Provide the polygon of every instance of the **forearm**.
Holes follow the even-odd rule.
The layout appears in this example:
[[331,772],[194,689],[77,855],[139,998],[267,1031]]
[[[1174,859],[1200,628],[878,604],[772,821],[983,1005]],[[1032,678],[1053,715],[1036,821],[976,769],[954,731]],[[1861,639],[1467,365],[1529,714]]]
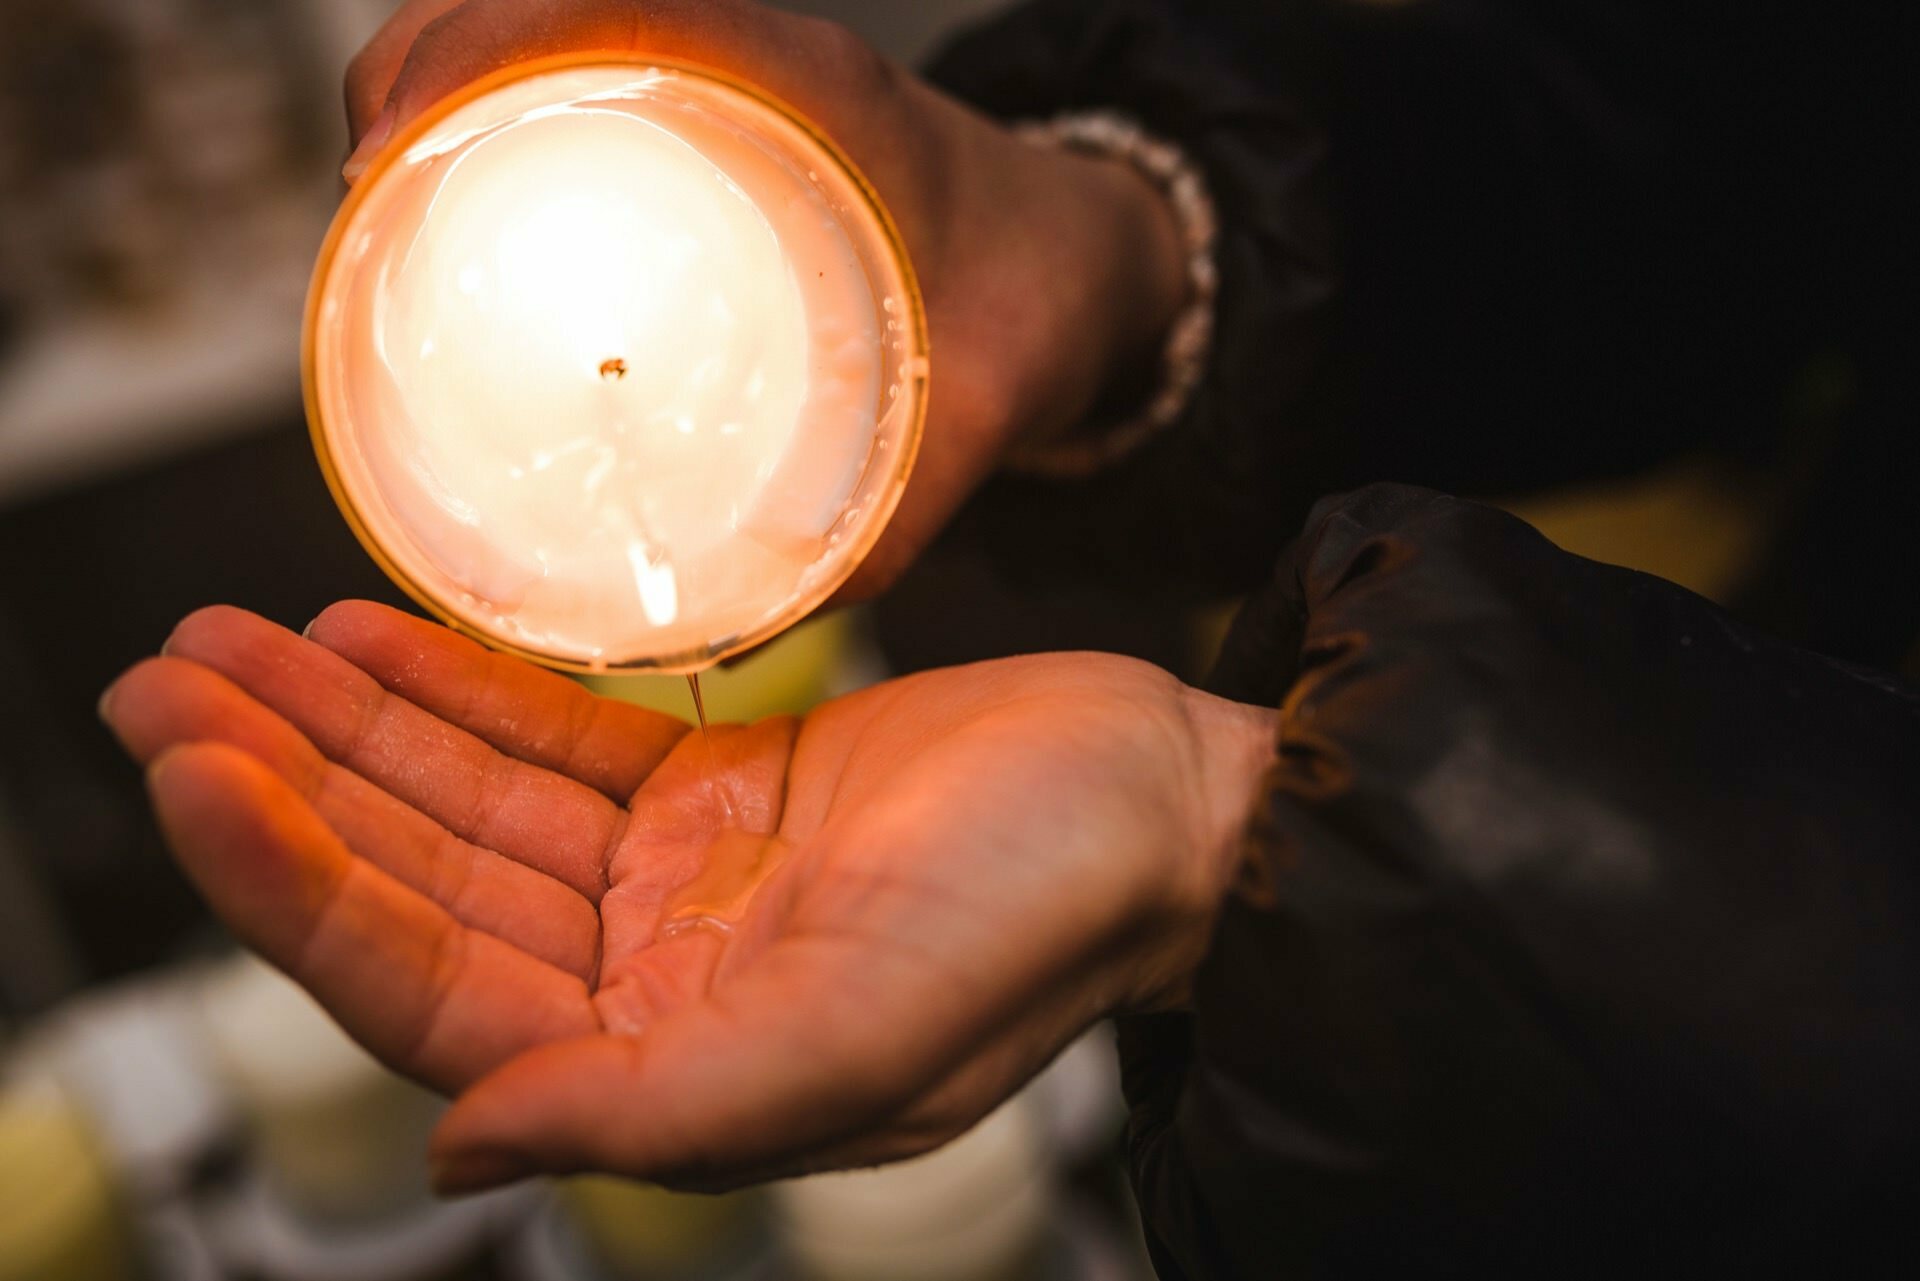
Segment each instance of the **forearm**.
[[[1200,358],[1199,383],[1181,416],[1084,478],[1065,483],[1016,477],[999,484],[981,503],[981,532],[1006,574],[1041,581],[1105,576],[1130,591],[1172,589],[1199,595],[1238,590],[1273,558],[1281,531],[1298,520],[1292,497],[1304,435],[1297,404],[1314,364],[1332,285],[1318,136],[1288,97],[1253,84],[1207,33],[1211,16],[1170,4],[1043,3],[1024,6],[955,42],[933,62],[929,75],[944,88],[1004,121],[1046,120],[1066,114],[1109,113],[1135,122],[1148,137],[1172,144],[1200,181],[1219,222],[1210,255],[1219,283],[1210,308],[1213,342]],[[1155,350],[1134,361],[1140,396],[1062,426],[1071,440],[1097,438],[1105,425],[1144,405],[1164,372]]]
[[1182,774],[1181,787],[1192,803],[1188,840],[1170,865],[1166,900],[1186,921],[1176,944],[1158,961],[1149,998],[1131,1003],[1124,1013],[1163,1012],[1190,1006],[1194,978],[1210,946],[1221,911],[1236,884],[1245,877],[1249,828],[1266,799],[1269,775],[1274,766],[1278,714],[1273,708],[1221,698],[1192,687],[1182,690],[1183,711],[1198,749],[1193,757],[1171,763]]
[[913,120],[910,163],[919,179],[895,186],[913,205],[894,210],[916,232],[908,242],[925,293],[935,370],[919,469],[941,481],[924,491],[926,504],[905,515],[905,536],[876,550],[882,562],[863,567],[862,577],[887,582],[968,496],[1024,441],[1043,440],[1078,423],[1111,384],[1152,358],[1186,295],[1185,262],[1178,229],[1164,197],[1126,164],[1028,144],[1009,128],[924,82],[900,73],[897,86],[903,117]]
[[1004,291],[996,309],[1008,314],[1026,305],[1037,312],[1033,346],[1019,353],[1003,337],[998,345],[1019,371],[1012,392],[1023,442],[1046,440],[1080,423],[1115,384],[1138,382],[1141,368],[1154,369],[1169,327],[1187,297],[1188,284],[1180,233],[1167,199],[1126,162],[1021,144],[1026,153],[1017,164],[1031,175],[1032,216],[1010,261],[1013,269],[1000,278]]

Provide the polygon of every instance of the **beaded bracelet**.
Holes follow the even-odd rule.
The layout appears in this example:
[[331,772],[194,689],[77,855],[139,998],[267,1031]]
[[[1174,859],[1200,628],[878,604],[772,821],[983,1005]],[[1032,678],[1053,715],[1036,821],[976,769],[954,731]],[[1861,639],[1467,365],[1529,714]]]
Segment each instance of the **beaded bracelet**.
[[1090,474],[1129,454],[1177,420],[1186,409],[1204,374],[1214,332],[1218,274],[1215,256],[1218,228],[1215,206],[1199,169],[1178,146],[1152,135],[1127,116],[1111,111],[1075,112],[1016,126],[1016,135],[1035,145],[1058,147],[1093,156],[1127,161],[1167,198],[1177,223],[1187,258],[1188,300],[1172,324],[1162,351],[1160,384],[1139,413],[1093,432],[1077,431],[1070,436],[1015,447],[1008,459],[1009,469],[1033,475],[1068,477]]

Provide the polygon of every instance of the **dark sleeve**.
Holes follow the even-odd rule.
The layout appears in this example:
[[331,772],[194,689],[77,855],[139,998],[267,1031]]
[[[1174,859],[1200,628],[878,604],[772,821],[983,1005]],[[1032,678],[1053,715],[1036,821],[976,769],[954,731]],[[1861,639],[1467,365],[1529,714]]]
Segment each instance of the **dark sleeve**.
[[1230,637],[1216,681],[1221,692],[1282,707],[1277,760],[1254,819],[1244,877],[1226,905],[1188,1017],[1133,1023],[1123,1036],[1134,1169],[1150,1240],[1168,1277],[1701,1275],[1908,1273],[1920,1256],[1909,1228],[1920,1172],[1920,691],[1744,630],[1702,599],[1660,580],[1564,554],[1508,515],[1421,490],[1379,485],[1322,505]]
[[1247,590],[1264,572],[1314,496],[1387,477],[1488,495],[1633,469],[1705,443],[1765,448],[1799,370],[1908,311],[1914,197],[1900,195],[1916,117],[1912,25],[1900,6],[1864,1],[1727,4],[1661,0],[1037,0],[961,37],[931,63],[933,80],[1003,119],[1043,118],[1071,108],[1118,108],[1186,148],[1206,174],[1223,218],[1218,338],[1204,387],[1181,424],[1127,462],[1074,484],[1006,481],[983,496],[979,513],[1009,566],[1032,575],[1187,581],[1200,590]]

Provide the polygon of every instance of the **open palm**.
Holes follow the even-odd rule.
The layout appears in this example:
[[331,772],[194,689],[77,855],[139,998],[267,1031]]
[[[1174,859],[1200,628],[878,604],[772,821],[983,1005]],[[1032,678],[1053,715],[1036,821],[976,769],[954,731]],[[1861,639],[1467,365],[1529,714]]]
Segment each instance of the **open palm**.
[[831,702],[807,717],[718,729],[709,744],[680,722],[609,700],[393,610],[352,602],[323,613],[305,639],[238,609],[202,610],[113,688],[103,706],[122,742],[150,768],[155,805],[184,868],[235,932],[307,987],[357,1039],[394,1068],[461,1097],[437,1136],[438,1179],[446,1189],[482,1186],[536,1170],[602,1169],[701,1186],[907,1155],[936,1145],[978,1119],[1087,1024],[1109,1012],[1176,1002],[1205,939],[1237,816],[1265,750],[1264,715],[1194,693],[1156,668],[1105,655],[1049,655],[921,674]]

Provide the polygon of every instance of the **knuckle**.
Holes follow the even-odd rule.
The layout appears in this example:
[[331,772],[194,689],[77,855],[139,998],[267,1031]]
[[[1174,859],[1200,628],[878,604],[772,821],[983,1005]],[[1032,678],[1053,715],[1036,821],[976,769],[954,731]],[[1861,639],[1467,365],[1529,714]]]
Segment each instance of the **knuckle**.
[[409,50],[409,62],[424,49],[428,50],[451,39],[458,40],[471,19],[471,13],[463,6],[456,6],[432,18],[422,26]]
[[389,95],[404,117],[460,83],[477,79],[514,60],[512,42],[489,38],[499,35],[493,15],[460,5],[436,16],[419,30],[402,61]]
[[343,77],[343,94],[349,114],[359,120],[370,119],[378,108],[378,99],[383,96],[384,88],[379,79],[379,65],[370,47],[355,55],[348,64]]
[[869,41],[845,24],[825,18],[809,18],[804,20],[824,74],[858,96],[875,95],[885,90],[892,80],[892,65]]
[[347,63],[343,79],[345,88],[349,97],[361,96],[370,88],[376,72],[372,47],[360,49]]
[[115,683],[115,692],[123,694],[129,690],[140,694],[157,683],[164,684],[172,673],[187,667],[183,660],[160,656],[151,656],[141,660],[126,670]]
[[347,601],[337,601],[325,607],[310,622],[305,633],[308,638],[316,640],[343,627],[351,627],[361,611],[359,602]]
[[202,639],[240,622],[245,612],[231,605],[209,605],[195,610],[186,616],[177,624],[162,651],[168,653],[181,646],[192,648]]

